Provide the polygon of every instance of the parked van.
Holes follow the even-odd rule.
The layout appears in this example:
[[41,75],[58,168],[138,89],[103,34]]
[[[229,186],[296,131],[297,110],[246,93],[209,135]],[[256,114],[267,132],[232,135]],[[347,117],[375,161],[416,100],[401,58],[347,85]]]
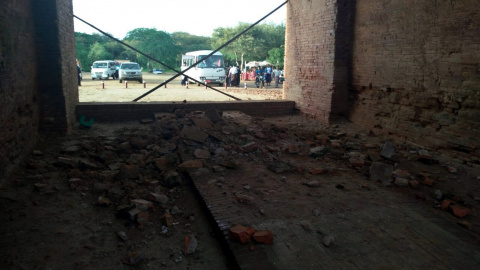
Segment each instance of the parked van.
[[123,80],[132,81],[137,81],[140,83],[144,82],[143,81],[142,74],[142,69],[138,63],[134,62],[125,62],[120,65],[119,72],[119,81],[121,84]]
[[91,69],[91,74],[92,80],[99,79],[109,79],[111,76],[114,80],[115,78],[115,73],[116,69],[115,62],[111,60],[102,60],[100,61],[96,61],[92,64]]

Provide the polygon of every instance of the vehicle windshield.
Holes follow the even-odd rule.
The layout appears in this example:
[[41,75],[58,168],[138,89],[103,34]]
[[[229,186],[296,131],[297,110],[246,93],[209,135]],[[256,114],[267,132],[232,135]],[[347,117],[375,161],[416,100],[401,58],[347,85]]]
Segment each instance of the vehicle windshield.
[[121,69],[139,70],[140,68],[139,64],[135,63],[130,63],[126,64],[122,64],[121,66]]
[[[203,61],[198,64],[198,67],[203,68],[222,68],[224,67],[223,56],[219,55],[212,55],[207,59]],[[198,56],[198,58],[199,60],[207,57],[207,55],[202,55]]]
[[105,62],[102,63],[102,62],[98,63],[94,63],[93,65],[93,68],[105,68],[107,67],[107,63]]

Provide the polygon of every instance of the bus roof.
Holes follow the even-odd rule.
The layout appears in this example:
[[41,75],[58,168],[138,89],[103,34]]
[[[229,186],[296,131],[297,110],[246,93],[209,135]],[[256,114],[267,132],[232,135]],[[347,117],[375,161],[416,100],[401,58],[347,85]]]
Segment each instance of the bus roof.
[[[198,51],[194,51],[185,53],[185,55],[207,55],[213,52],[212,50],[200,50]],[[217,52],[212,55],[223,55],[219,52]]]

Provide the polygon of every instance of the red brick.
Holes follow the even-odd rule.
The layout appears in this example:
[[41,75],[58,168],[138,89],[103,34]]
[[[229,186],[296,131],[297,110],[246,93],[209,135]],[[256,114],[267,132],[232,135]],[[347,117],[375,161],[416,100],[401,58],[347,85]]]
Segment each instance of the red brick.
[[260,230],[262,231],[258,231],[253,234],[253,239],[258,242],[268,244],[272,244],[273,242],[273,238],[274,236],[272,232],[268,230]]
[[324,174],[328,172],[328,170],[324,168],[315,168],[313,169],[312,169],[308,172],[311,174],[315,175]]
[[163,224],[168,227],[172,227],[173,225],[173,218],[170,214],[166,213],[162,216],[162,218],[161,219]]
[[235,226],[230,228],[228,232],[229,238],[236,240],[243,244],[250,241],[251,236],[255,233],[255,229],[252,227],[246,227],[239,224],[235,225]]
[[441,206],[442,210],[448,210],[449,207],[452,202],[449,200],[447,199],[443,201]]
[[457,217],[462,218],[466,216],[471,214],[472,210],[468,208],[460,205],[451,205],[450,208],[453,212],[453,214]]

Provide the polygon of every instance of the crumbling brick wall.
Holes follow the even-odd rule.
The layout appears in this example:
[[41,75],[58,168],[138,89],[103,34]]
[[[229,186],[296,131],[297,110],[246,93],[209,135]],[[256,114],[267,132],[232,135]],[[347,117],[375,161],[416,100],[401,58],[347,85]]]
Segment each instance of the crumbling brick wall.
[[74,35],[71,1],[51,0],[36,0],[34,1],[1,1],[0,24],[0,120],[2,124],[0,131],[0,177],[5,176],[10,169],[33,149],[40,135],[63,134],[68,132],[74,119],[74,107],[78,100],[78,93],[76,79]]
[[285,68],[287,80],[284,89],[284,97],[295,101],[297,109],[328,124],[336,115],[344,115],[352,121],[375,133],[394,134],[430,147],[451,147],[479,155],[480,120],[480,19],[480,11],[477,0],[453,1],[385,0],[343,1],[339,0],[298,0],[287,3],[287,16]]
[[0,130],[0,172],[7,169],[20,157],[26,154],[33,146],[38,133],[39,113],[39,107],[38,103],[39,95],[36,87],[37,69],[36,60],[34,23],[32,19],[32,9],[30,1],[2,1],[2,12],[0,12],[0,122],[3,126]]
[[480,31],[480,11],[477,0],[454,1],[407,1],[366,0],[357,2],[355,22],[351,88],[349,104],[350,108],[349,118],[377,133],[386,133],[395,134],[431,147],[454,147],[480,156],[480,121]]

